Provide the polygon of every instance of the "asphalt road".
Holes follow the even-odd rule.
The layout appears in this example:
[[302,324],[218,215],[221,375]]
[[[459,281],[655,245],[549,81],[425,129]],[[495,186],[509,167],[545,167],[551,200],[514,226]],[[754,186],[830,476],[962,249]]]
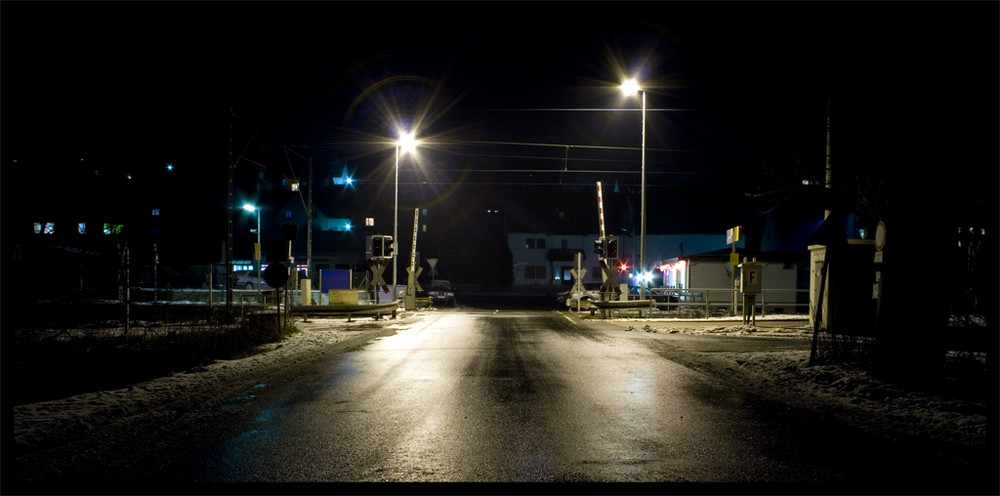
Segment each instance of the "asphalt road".
[[[241,483],[418,482],[534,483],[539,482],[651,482],[730,492],[804,492],[925,493],[962,477],[947,461],[850,430],[822,416],[776,404],[737,390],[718,379],[671,362],[664,336],[625,332],[601,325],[585,326],[562,313],[550,311],[510,312],[447,310],[416,319],[412,326],[357,350],[326,357],[292,379],[275,378],[244,393],[230,420],[180,463],[164,469],[160,482],[181,484]],[[752,346],[791,347],[808,345],[799,340],[759,340]],[[690,347],[700,340],[685,340]]]

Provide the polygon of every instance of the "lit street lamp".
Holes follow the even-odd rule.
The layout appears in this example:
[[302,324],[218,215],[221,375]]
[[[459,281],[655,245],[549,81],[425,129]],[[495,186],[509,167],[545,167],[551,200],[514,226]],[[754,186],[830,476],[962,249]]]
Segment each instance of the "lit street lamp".
[[[623,92],[627,95],[632,95],[639,91],[642,96],[642,119],[641,150],[641,217],[640,240],[640,274],[645,275],[647,270],[645,262],[646,246],[645,242],[646,236],[646,185],[645,162],[645,138],[646,90],[640,87],[635,79],[629,79],[623,83],[621,87]],[[647,282],[643,282],[640,286],[640,299],[644,299]],[[648,278],[643,277],[643,280],[648,282]]]
[[261,285],[260,281],[261,277],[261,263],[259,250],[260,250],[261,235],[260,228],[260,209],[250,204],[244,204],[243,209],[249,212],[255,212],[257,216],[257,246],[255,249],[255,262],[257,266],[257,284],[258,298],[260,298],[261,292]]
[[413,132],[402,133],[396,143],[395,168],[394,210],[392,263],[393,267],[392,284],[393,291],[392,298],[395,300],[397,296],[397,270],[396,260],[398,237],[398,203],[399,169],[399,161],[401,153],[412,153],[419,142],[415,138]]

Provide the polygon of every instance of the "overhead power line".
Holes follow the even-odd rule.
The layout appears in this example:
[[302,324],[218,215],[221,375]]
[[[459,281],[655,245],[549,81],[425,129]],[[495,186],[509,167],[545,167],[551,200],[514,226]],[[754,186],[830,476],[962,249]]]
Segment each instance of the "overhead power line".
[[[434,147],[445,146],[482,145],[518,146],[535,147],[542,147],[564,149],[568,147],[572,149],[616,150],[631,151],[640,151],[641,147],[596,145],[587,145],[556,143],[516,142],[496,141],[462,140],[460,141],[435,141],[427,144]],[[647,147],[646,152],[670,152],[701,153],[697,150],[651,148]]]
[[[470,173],[525,173],[529,174],[538,173],[550,173],[567,174],[582,173],[605,174],[640,174],[642,171],[612,170],[578,169],[563,170],[541,169],[470,169],[466,170],[456,169],[445,169],[443,170],[435,170],[435,172],[446,173],[459,173],[463,174]],[[707,172],[676,171],[647,171],[647,174],[688,175],[707,175],[711,173]],[[422,171],[412,170],[408,170],[407,173],[425,173]]]

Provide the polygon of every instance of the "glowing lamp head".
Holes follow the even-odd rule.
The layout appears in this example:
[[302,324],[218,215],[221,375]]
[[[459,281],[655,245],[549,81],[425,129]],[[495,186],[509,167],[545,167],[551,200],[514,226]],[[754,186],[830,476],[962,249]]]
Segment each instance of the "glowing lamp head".
[[250,212],[254,212],[256,211],[256,207],[253,205],[247,203],[245,204],[244,204],[242,208],[247,211]]
[[626,95],[632,95],[641,90],[638,83],[635,79],[629,79],[621,85],[622,92]]
[[400,149],[402,153],[413,153],[419,143],[415,138],[414,133],[409,132],[407,133],[402,133],[398,141],[397,140],[397,145]]

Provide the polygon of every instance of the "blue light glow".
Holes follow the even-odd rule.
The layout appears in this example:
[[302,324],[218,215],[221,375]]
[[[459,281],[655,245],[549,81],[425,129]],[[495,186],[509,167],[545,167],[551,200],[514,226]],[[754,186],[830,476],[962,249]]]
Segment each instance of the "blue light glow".
[[352,186],[354,181],[352,177],[350,176],[346,167],[345,167],[343,171],[341,176],[333,178],[334,185],[341,185]]

